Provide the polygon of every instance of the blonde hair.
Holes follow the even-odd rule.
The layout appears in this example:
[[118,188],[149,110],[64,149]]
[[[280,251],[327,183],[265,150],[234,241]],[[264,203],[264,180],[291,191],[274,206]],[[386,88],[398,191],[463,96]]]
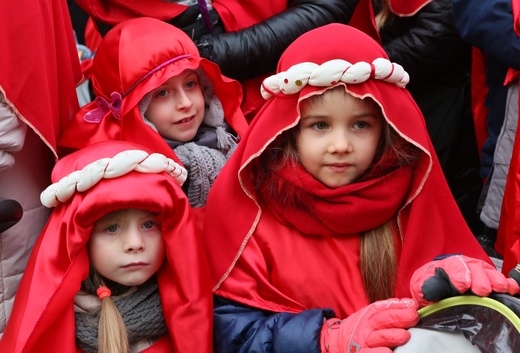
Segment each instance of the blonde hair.
[[[101,299],[101,304],[98,331],[98,353],[127,353],[129,349],[128,335],[126,327],[119,311],[110,296],[106,296]],[[105,286],[104,282],[96,271],[93,278],[94,285],[98,288]]]
[[392,22],[393,14],[390,8],[390,5],[389,0],[381,0],[380,3],[381,7],[380,10],[375,17],[376,26],[378,30],[380,30],[386,25]]
[[374,302],[378,300],[388,299],[394,296],[397,273],[397,260],[395,248],[395,237],[396,231],[395,226],[395,220],[392,220],[379,227],[363,232],[361,237],[360,258],[360,262],[361,274],[366,295],[370,302]]

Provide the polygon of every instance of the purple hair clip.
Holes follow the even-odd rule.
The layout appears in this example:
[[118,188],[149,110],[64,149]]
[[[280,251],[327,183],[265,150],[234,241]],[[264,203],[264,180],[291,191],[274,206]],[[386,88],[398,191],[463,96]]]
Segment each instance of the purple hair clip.
[[108,112],[111,111],[115,118],[120,119],[121,113],[122,97],[120,93],[116,92],[111,92],[111,101],[109,102],[104,98],[100,96],[95,98],[95,103],[97,104],[98,108],[92,110],[85,114],[84,119],[86,122],[93,123],[99,123]]

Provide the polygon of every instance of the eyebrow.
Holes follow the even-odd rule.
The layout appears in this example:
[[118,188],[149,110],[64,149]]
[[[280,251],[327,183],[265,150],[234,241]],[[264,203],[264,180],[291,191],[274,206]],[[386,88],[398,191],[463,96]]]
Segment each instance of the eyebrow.
[[[381,117],[376,113],[378,112],[365,112],[355,115],[352,116],[355,118],[365,118],[374,119],[378,119]],[[314,114],[310,114],[312,115],[301,115],[300,118],[301,121],[311,119],[324,119],[328,118],[328,115]]]

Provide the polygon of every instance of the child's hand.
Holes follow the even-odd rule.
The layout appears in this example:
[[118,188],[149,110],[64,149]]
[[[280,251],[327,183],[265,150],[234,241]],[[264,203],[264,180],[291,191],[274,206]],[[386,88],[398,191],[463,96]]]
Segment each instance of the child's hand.
[[378,301],[359,310],[343,320],[335,319],[330,319],[325,322],[321,332],[321,352],[340,353],[348,352],[365,353],[392,353],[392,348],[405,344],[410,338],[410,333],[405,329],[415,326],[419,320],[418,307],[416,302],[411,299],[387,299],[389,300]]
[[20,151],[23,147],[27,129],[27,125],[18,118],[12,109],[4,100],[3,96],[0,93],[0,174],[12,168],[15,162],[15,156],[11,153]]
[[463,294],[470,290],[475,294],[481,296],[488,296],[492,291],[502,293],[516,294],[519,290],[519,286],[513,279],[507,278],[493,266],[481,260],[461,255],[454,255],[443,259],[430,262],[421,267],[413,274],[410,285],[412,297],[418,301],[420,308],[442,299]]

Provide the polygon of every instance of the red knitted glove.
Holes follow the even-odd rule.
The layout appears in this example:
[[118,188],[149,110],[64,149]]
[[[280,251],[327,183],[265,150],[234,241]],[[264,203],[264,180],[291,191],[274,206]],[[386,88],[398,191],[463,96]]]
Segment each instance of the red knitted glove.
[[418,302],[420,307],[424,307],[436,301],[446,298],[463,294],[470,290],[475,294],[481,296],[488,296],[492,291],[502,293],[508,293],[512,295],[519,291],[519,286],[513,279],[507,278],[493,266],[482,260],[460,255],[453,255],[440,260],[433,261],[426,264],[416,270],[411,279],[410,287],[412,296]]
[[359,310],[343,320],[335,319],[330,319],[325,322],[321,332],[321,353],[392,353],[391,348],[399,346],[407,342],[410,338],[410,333],[405,329],[415,326],[419,320],[417,303],[411,299],[389,299],[375,302]]

